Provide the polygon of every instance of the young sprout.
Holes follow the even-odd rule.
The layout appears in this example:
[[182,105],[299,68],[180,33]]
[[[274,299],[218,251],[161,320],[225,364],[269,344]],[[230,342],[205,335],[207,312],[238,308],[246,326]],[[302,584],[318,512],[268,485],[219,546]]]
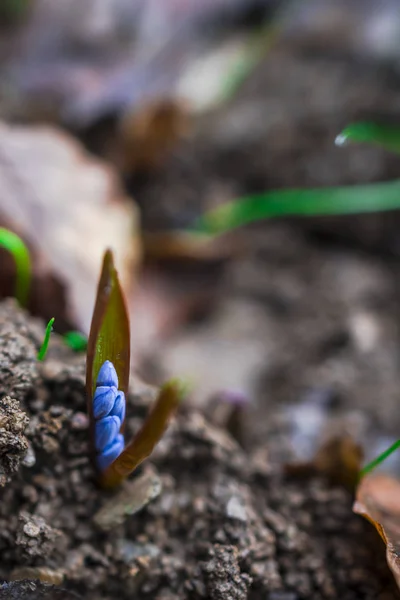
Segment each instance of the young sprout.
[[37,355],[37,360],[39,361],[43,361],[47,353],[50,337],[55,319],[51,318],[46,327],[44,338],[40,349]]
[[26,306],[28,299],[31,280],[31,261],[29,251],[28,249],[20,237],[14,233],[4,228],[0,228],[0,246],[7,250],[13,257],[15,264],[16,271],[15,296],[18,301],[22,306]]
[[108,250],[105,254],[97,294],[88,343],[86,375],[86,382],[90,427],[92,460],[102,486],[110,488],[120,484],[150,454],[162,436],[172,415],[178,406],[182,397],[181,385],[173,381],[166,383],[161,389],[153,407],[141,428],[132,441],[125,448],[124,435],[124,427],[126,404],[126,397],[129,387],[130,359],[130,325],[125,300],[114,264],[112,253]]

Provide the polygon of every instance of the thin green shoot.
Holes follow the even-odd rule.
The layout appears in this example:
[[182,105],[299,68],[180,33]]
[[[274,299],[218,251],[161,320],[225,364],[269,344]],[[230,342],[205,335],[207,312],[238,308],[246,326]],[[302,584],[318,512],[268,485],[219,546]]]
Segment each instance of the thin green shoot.
[[47,353],[50,337],[55,319],[51,318],[46,327],[46,329],[43,342],[39,351],[37,355],[37,360],[39,361],[43,361]]
[[350,124],[338,135],[335,141],[336,145],[343,145],[350,142],[372,143],[383,147],[388,150],[396,153],[400,153],[400,127],[392,125],[388,125],[370,122],[357,122]]
[[0,246],[7,250],[12,256],[14,260],[16,272],[15,289],[15,296],[19,303],[23,306],[27,305],[32,276],[31,269],[31,262],[29,250],[25,244],[19,236],[5,228],[0,228]]
[[199,233],[207,233],[211,235],[218,235],[245,225],[265,219],[291,216],[300,217],[352,214],[388,211],[400,209],[400,179],[394,181],[330,188],[272,190],[264,193],[241,198],[235,201],[224,204],[204,214],[195,225],[195,231]]
[[378,466],[385,460],[395,451],[400,447],[400,439],[391,445],[388,449],[383,452],[376,458],[361,469],[359,476],[360,479],[368,474]]
[[82,352],[86,351],[87,347],[87,337],[82,333],[78,331],[68,331],[63,337],[66,344],[75,352]]

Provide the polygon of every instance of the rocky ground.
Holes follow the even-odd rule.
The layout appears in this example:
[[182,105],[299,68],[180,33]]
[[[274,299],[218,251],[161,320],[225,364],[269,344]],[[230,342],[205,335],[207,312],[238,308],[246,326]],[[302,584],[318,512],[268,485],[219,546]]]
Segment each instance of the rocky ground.
[[[0,514],[1,579],[39,578],[60,585],[86,599],[126,598],[153,599],[191,598],[271,600],[380,598],[388,600],[398,596],[387,566],[382,544],[371,526],[352,513],[352,495],[340,487],[331,487],[320,478],[292,479],[269,463],[267,440],[246,453],[226,431],[208,423],[200,413],[185,406],[156,450],[154,458],[119,491],[109,495],[96,486],[88,460],[84,389],[84,359],[71,353],[55,338],[45,363],[38,363],[35,357],[43,327],[27,318],[11,301],[2,302],[0,311],[1,395],[1,470],[3,487]],[[152,391],[134,382],[129,402],[128,429],[134,430],[145,411]],[[15,589],[11,584],[0,591],[1,598],[15,598]],[[23,598],[41,598],[37,589],[28,587]],[[53,598],[70,598],[67,592],[57,594]]]

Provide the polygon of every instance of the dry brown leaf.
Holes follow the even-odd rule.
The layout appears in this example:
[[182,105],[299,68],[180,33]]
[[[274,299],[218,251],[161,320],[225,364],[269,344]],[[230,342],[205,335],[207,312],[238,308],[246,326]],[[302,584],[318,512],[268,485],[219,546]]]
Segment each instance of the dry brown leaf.
[[392,571],[399,589],[400,587],[400,481],[385,475],[370,475],[363,478],[357,490],[356,499],[353,508],[354,512],[363,516],[374,525],[386,545],[386,552],[388,565]]
[[79,144],[68,135],[54,128],[11,126],[0,123],[0,222],[20,235],[33,248],[34,264],[34,279],[33,300],[35,311],[47,317],[54,316],[62,323],[71,324],[85,332],[89,329],[99,267],[105,249],[109,246],[113,250],[124,289],[129,290],[135,269],[140,259],[140,244],[137,214],[134,203],[124,196],[115,172],[107,165],[88,155]]

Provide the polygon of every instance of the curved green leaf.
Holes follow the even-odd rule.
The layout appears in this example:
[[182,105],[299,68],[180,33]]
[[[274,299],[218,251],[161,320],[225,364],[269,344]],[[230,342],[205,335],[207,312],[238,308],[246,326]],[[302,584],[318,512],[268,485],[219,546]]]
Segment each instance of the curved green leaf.
[[20,237],[14,233],[4,228],[0,228],[0,246],[7,250],[13,257],[15,263],[16,271],[15,297],[22,306],[26,306],[28,299],[32,276],[31,273],[31,262],[29,250]]

